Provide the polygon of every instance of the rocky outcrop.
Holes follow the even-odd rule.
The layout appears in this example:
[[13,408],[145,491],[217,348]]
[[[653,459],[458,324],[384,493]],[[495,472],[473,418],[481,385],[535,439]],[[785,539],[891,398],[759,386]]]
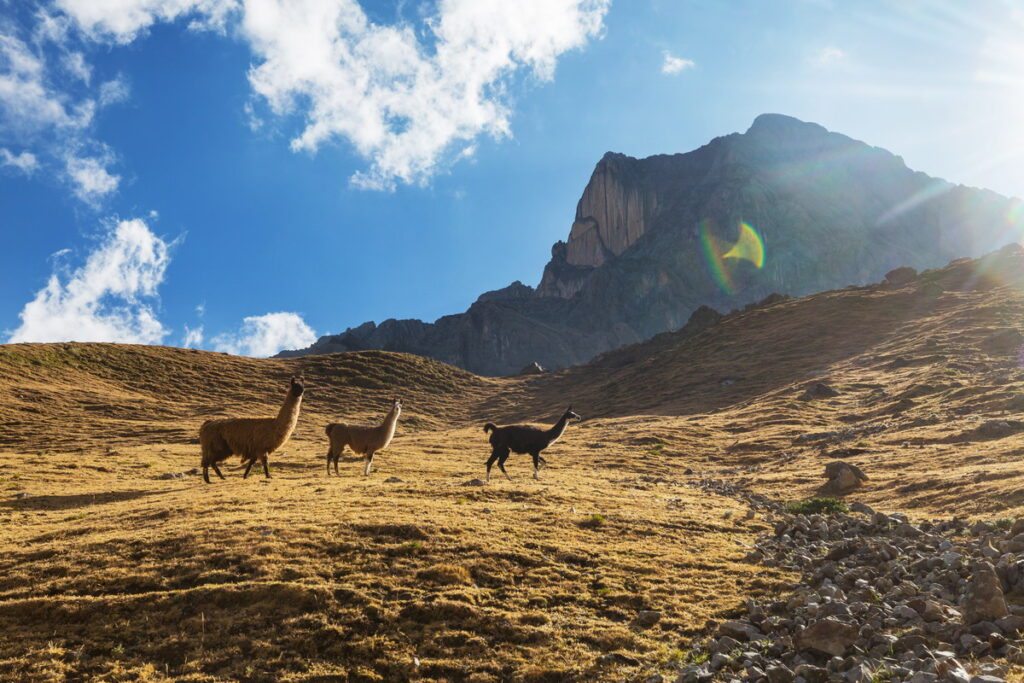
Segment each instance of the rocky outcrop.
[[[610,153],[601,158],[583,192],[567,240],[556,243],[537,289],[518,283],[481,295],[468,311],[427,323],[416,320],[390,320],[323,337],[306,350],[282,352],[282,356],[374,348],[419,353],[486,375],[512,374],[534,361],[554,371],[581,362],[606,351],[680,327],[701,304],[720,311],[738,309],[778,292],[796,296],[848,285],[880,281],[887,274],[900,281],[911,272],[940,266],[955,258],[979,255],[1001,245],[999,240],[1023,226],[1006,224],[1020,203],[987,191],[958,186],[908,169],[898,156],[815,125],[777,114],[760,115],[745,133],[723,136],[690,153],[636,158]],[[764,264],[722,256],[739,235],[741,221],[753,227],[764,246]]]
[[1015,535],[1024,528],[1002,530],[983,521],[925,520],[913,524],[905,515],[879,513],[862,503],[852,503],[850,513],[792,515],[781,504],[717,479],[701,479],[689,482],[694,487],[743,500],[774,529],[774,533],[759,538],[744,561],[800,574],[790,594],[748,600],[744,609],[708,635],[690,643],[691,660],[663,666],[679,681],[744,680],[789,683],[796,681],[943,681],[999,683],[1007,679],[1012,666],[1024,663],[1024,607],[1009,603],[1006,596],[1019,596],[1024,583],[1024,563],[1014,552]]

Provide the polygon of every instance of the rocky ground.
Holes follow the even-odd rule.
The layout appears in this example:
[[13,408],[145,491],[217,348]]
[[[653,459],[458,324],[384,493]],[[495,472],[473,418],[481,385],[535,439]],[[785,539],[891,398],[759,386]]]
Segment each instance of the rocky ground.
[[[793,683],[890,681],[990,683],[1016,678],[1013,666],[1024,662],[1024,604],[1015,604],[1024,589],[1024,520],[969,523],[962,519],[938,519],[912,524],[905,515],[877,513],[865,504],[853,503],[847,512],[805,514],[718,480],[702,480],[696,485],[711,492],[743,498],[750,506],[750,512],[774,525],[774,533],[759,538],[747,559],[768,567],[800,572],[801,578],[791,593],[770,601],[747,600],[743,615],[721,623],[708,639],[695,641],[685,660],[676,664],[678,683],[718,680],[742,680]],[[658,673],[650,681],[667,680]]]

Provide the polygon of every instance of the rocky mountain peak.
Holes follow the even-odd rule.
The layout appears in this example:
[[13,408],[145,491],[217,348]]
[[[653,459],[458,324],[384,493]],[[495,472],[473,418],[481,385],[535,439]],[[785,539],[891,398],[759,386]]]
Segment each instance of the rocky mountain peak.
[[[608,151],[596,165],[580,198],[567,240],[556,242],[536,290],[520,282],[482,295],[466,312],[426,323],[416,320],[390,320],[322,338],[310,348],[281,356],[375,348],[420,353],[488,376],[514,373],[533,361],[555,370],[591,359],[597,354],[682,327],[702,305],[721,311],[738,309],[778,292],[796,296],[834,288],[876,282],[898,265],[927,270],[961,256],[978,256],[1003,244],[1006,234],[1024,229],[1024,220],[1006,224],[1021,203],[990,192],[958,186],[908,169],[898,156],[814,124],[779,114],[762,114],[745,132],[724,135],[691,152],[638,158]],[[741,221],[757,234],[767,256],[759,264],[723,257],[739,235]]]

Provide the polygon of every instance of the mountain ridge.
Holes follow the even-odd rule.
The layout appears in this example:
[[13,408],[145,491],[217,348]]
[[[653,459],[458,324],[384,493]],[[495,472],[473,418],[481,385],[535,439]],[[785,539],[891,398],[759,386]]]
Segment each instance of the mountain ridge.
[[[579,200],[568,238],[553,245],[552,255],[536,288],[518,282],[483,294],[464,312],[441,317],[432,324],[413,319],[366,323],[337,335],[325,335],[307,349],[281,352],[280,357],[368,349],[403,351],[431,357],[484,375],[510,375],[533,362],[555,369],[579,364],[603,352],[681,327],[701,304],[728,311],[779,292],[795,296],[879,280],[889,269],[906,264],[919,269],[938,267],[960,256],[977,256],[1016,239],[1022,226],[1020,202],[987,190],[964,187],[908,168],[900,156],[814,124],[779,114],[761,114],[745,132],[719,136],[691,152],[636,158],[610,151],[598,162]],[[721,259],[722,246],[735,242],[740,221],[752,225],[768,253],[762,267]]]

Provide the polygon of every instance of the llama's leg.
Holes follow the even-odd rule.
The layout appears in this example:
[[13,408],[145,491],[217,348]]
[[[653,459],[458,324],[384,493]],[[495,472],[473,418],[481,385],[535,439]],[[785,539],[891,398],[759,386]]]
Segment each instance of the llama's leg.
[[329,449],[326,456],[326,460],[327,474],[329,476],[331,475],[331,471],[332,455],[331,450]]
[[509,452],[505,451],[499,458],[497,463],[499,468],[509,481],[511,482],[512,480],[505,469],[504,464],[509,456]]
[[489,482],[490,474],[492,466],[499,456],[499,452],[498,449],[493,449],[490,457],[486,463],[486,481]]
[[364,476],[368,476],[370,474],[374,453],[375,452],[371,451],[365,457],[366,464],[365,465]]
[[243,479],[247,478],[253,465],[255,462],[255,458],[253,458],[248,460],[247,466],[243,475]]
[[206,483],[209,484],[211,483],[208,474],[209,465],[204,462],[202,466],[203,472],[203,478]]
[[265,453],[264,455],[260,456],[260,459],[266,478],[271,478],[268,461],[268,457]]
[[215,461],[214,463],[211,463],[211,465],[217,475],[221,480],[225,479],[224,475],[222,474],[217,465]]
[[535,480],[539,480],[539,474],[541,467],[539,451],[531,454],[534,468],[533,477]]
[[334,455],[333,459],[335,474],[340,476],[339,468],[339,464],[340,458],[344,450],[344,446]]

